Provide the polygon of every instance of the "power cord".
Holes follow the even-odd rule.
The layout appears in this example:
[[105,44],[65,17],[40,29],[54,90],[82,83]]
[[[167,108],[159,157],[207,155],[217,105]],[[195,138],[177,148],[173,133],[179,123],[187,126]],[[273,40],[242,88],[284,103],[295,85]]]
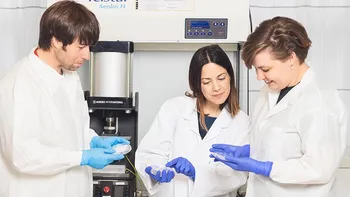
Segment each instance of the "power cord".
[[142,191],[146,190],[145,189],[143,186],[142,180],[141,179],[135,167],[126,155],[125,154],[125,158],[131,166],[133,168],[134,172],[131,170],[127,168],[126,167],[126,171],[127,171],[133,174],[134,175],[135,175],[137,183],[140,185],[141,189],[142,190],[139,190],[142,197]]

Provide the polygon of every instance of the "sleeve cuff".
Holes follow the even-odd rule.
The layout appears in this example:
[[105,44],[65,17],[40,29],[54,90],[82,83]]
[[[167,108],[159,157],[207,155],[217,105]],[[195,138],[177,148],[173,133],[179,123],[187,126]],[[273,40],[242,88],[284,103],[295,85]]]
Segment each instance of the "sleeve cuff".
[[92,139],[93,138],[95,137],[98,136],[96,132],[92,129],[89,129],[90,133],[90,139],[89,143]]
[[273,181],[276,176],[277,172],[276,172],[278,168],[278,163],[276,162],[274,162],[271,169],[269,177],[270,177]]
[[83,151],[74,151],[76,152],[72,152],[69,156],[69,161],[71,162],[69,162],[71,167],[80,166],[80,165],[82,158]]

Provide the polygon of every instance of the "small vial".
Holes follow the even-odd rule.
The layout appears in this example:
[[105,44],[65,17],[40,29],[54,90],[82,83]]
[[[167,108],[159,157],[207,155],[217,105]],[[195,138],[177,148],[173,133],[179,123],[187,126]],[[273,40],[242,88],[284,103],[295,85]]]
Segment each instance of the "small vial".
[[210,153],[215,157],[222,160],[225,160],[226,158],[224,153],[214,152]]
[[118,144],[115,146],[113,146],[113,148],[116,152],[114,153],[118,154],[122,154],[124,155],[130,152],[132,149],[131,145],[127,144]]
[[165,167],[164,165],[164,167],[153,165],[151,167],[151,174],[155,175],[156,176],[158,171],[160,171],[160,176],[162,176],[162,171],[165,170],[167,171],[165,172],[174,171],[173,168]]

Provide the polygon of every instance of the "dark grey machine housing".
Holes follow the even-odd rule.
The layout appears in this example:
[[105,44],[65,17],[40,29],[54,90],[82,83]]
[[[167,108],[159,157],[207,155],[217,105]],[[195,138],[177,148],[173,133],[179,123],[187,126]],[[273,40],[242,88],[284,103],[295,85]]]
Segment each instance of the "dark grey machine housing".
[[[137,148],[138,136],[138,93],[133,97],[131,85],[131,57],[134,50],[134,46],[133,42],[123,41],[100,41],[95,45],[90,48],[91,53],[90,68],[90,91],[85,91],[85,98],[87,101],[90,114],[90,128],[94,130],[99,136],[119,136],[129,140],[133,150],[125,156],[131,161],[132,165],[125,159],[113,162],[110,167],[125,166],[125,168],[134,172],[133,167],[135,163],[135,152]],[[122,172],[107,170],[93,170],[93,177],[94,184],[93,189],[93,197],[100,197],[104,196],[117,197],[134,197],[136,192],[136,178],[133,174],[126,170]],[[120,88],[118,84],[123,84]]]

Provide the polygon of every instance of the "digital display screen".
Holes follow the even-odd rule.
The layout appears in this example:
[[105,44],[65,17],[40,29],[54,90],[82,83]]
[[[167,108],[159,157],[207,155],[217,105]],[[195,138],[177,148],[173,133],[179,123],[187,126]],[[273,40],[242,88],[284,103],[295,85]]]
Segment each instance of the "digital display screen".
[[208,21],[191,21],[190,24],[191,29],[209,29],[210,27],[210,25]]

